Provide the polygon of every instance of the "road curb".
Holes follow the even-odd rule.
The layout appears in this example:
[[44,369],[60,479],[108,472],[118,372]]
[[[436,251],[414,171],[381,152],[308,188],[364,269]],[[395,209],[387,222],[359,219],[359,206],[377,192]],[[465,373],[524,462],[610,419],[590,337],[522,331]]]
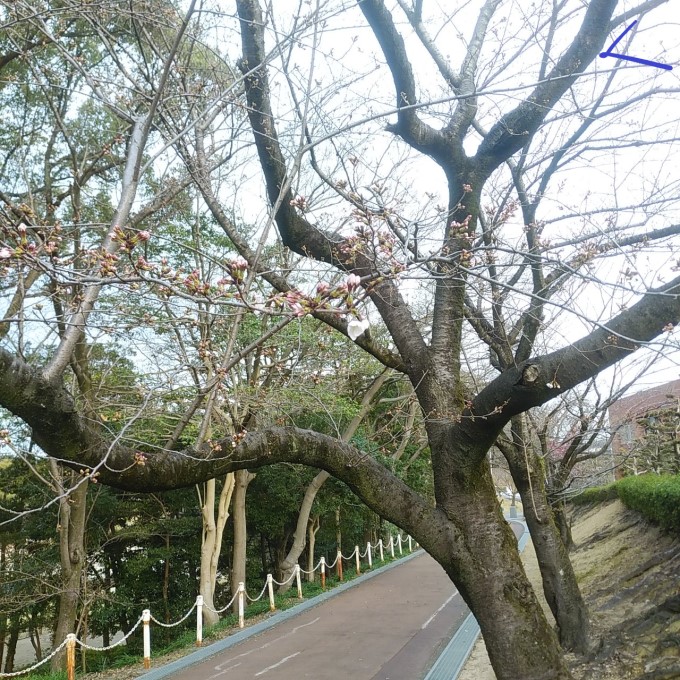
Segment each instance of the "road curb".
[[[441,654],[425,676],[423,680],[457,680],[481,632],[474,615],[470,613],[457,630]],[[525,522],[519,518],[514,518],[507,521],[521,523],[524,527],[524,532],[518,542],[519,552],[523,551],[529,539],[529,533]]]
[[424,549],[419,549],[410,554],[402,557],[386,565],[361,575],[354,579],[281,612],[279,612],[260,622],[200,649],[165,665],[136,677],[146,680],[159,680],[170,676],[190,666],[201,662],[224,651],[249,638],[259,634],[312,608],[344,592],[349,589],[423,554]]

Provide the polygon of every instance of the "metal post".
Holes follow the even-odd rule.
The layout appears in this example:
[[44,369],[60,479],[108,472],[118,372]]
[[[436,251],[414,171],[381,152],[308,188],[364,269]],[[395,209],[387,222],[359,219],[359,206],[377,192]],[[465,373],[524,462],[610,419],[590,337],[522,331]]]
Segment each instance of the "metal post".
[[151,651],[150,636],[150,610],[146,609],[142,612],[143,634],[143,664],[145,669],[150,669],[150,655]]
[[66,635],[66,662],[67,680],[75,680],[75,666],[76,644],[76,635],[71,633]]
[[399,553],[401,555],[403,554],[402,549],[402,538],[400,533],[399,532],[397,539],[397,541]]
[[197,617],[196,622],[196,646],[198,647],[202,646],[203,620],[202,610],[204,604],[202,595],[198,595],[196,602]]
[[367,553],[368,563],[369,569],[372,568],[372,564],[371,545],[370,541],[368,542],[367,543]]
[[244,610],[245,590],[245,586],[244,582],[239,582],[238,587],[238,610],[239,628],[243,628],[245,624],[244,623]]
[[357,576],[360,575],[360,556],[359,549],[358,545],[355,545],[356,565],[356,572]]
[[270,607],[270,611],[275,611],[275,604],[273,586],[273,578],[272,574],[267,574],[267,584],[269,597]]
[[302,589],[301,582],[301,569],[299,564],[295,564],[295,574],[296,582],[298,597],[299,599],[303,599]]
[[379,553],[381,562],[384,562],[383,542],[382,538],[380,538],[379,541]]
[[325,590],[325,586],[326,576],[325,570],[326,566],[325,561],[325,557],[321,556],[320,560],[320,564],[321,584],[322,590]]
[[337,554],[337,574],[339,581],[343,581],[342,555],[340,549],[338,549]]

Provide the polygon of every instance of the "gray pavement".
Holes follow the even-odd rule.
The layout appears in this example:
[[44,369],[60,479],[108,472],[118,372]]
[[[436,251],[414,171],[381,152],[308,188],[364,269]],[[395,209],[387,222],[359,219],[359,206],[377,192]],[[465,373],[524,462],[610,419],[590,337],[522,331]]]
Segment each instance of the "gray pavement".
[[248,639],[204,661],[173,674],[173,680],[298,680],[304,678],[331,680],[346,677],[356,680],[417,680],[425,675],[469,611],[442,568],[430,557],[424,553],[391,570],[381,574],[338,595],[269,630]]

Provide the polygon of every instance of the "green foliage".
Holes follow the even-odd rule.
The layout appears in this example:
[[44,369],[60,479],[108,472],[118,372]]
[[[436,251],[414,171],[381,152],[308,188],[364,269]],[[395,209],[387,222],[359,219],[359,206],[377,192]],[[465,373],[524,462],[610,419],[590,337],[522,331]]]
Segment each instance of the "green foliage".
[[633,477],[627,477],[616,483],[617,492],[619,497],[626,506],[639,512],[648,519],[665,529],[673,531],[680,531],[680,475],[662,475],[646,474]]
[[612,483],[604,486],[586,488],[583,492],[571,499],[572,503],[580,505],[594,503],[600,503],[609,501],[618,498],[616,487],[616,483]]
[[576,504],[600,503],[618,498],[629,508],[638,512],[647,519],[670,531],[680,531],[680,475],[665,475],[646,474],[642,475],[626,477],[609,485],[587,489],[571,501]]

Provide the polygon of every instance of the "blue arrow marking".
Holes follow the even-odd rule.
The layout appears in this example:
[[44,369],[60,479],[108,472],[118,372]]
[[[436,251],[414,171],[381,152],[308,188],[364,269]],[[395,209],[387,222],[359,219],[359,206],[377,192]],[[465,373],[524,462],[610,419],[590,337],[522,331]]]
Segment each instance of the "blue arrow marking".
[[672,70],[672,66],[654,61],[616,53],[612,51],[628,32],[634,27],[638,20],[634,20],[624,31],[611,45],[606,51],[600,53],[600,58],[612,57],[621,59],[644,65],[652,66],[664,69],[665,70]]

